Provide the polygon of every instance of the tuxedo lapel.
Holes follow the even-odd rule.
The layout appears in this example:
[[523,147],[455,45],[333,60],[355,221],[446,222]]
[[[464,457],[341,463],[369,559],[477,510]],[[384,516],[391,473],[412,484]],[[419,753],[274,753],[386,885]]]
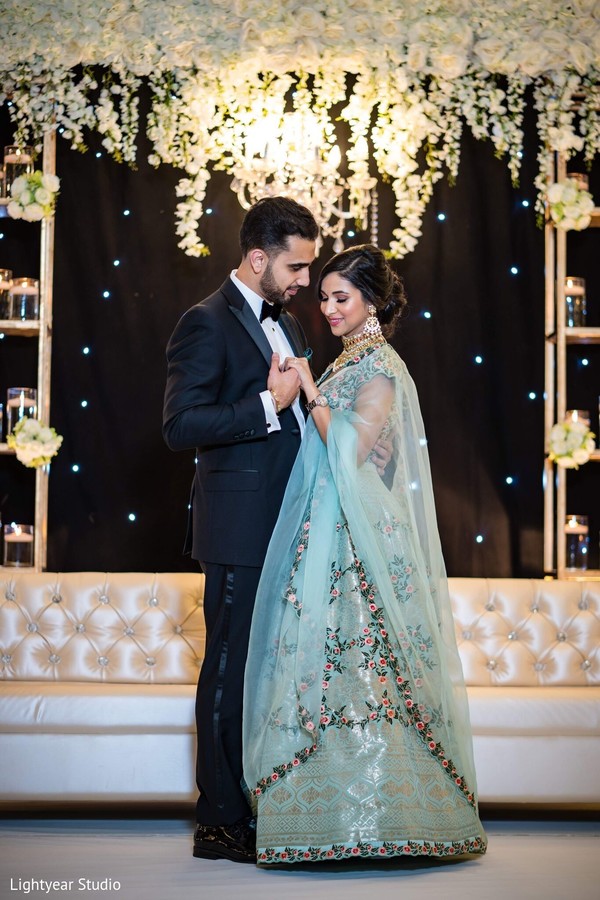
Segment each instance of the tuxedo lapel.
[[231,313],[237,318],[261,352],[268,366],[270,366],[273,351],[265,334],[261,326],[249,305],[245,301],[242,295],[230,279],[226,280],[221,289],[228,301]]
[[295,356],[303,356],[305,348],[303,338],[294,318],[284,310],[279,318],[279,322],[293,350]]

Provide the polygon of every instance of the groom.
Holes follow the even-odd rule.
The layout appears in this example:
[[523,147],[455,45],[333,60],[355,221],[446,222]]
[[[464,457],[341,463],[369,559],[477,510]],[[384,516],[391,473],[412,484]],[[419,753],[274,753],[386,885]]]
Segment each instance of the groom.
[[309,285],[309,267],[314,258],[318,227],[310,211],[292,200],[279,197],[262,199],[246,213],[240,232],[241,263],[216,292],[187,311],[178,323],[167,346],[168,374],[164,405],[163,435],[171,450],[196,449],[197,460],[186,545],[206,575],[204,606],[206,629],[206,649],[196,697],[198,804],[193,856],[251,862],[256,860],[254,822],[242,788],[241,724],[244,671],[255,596],[267,548],[304,428],[304,417],[299,401],[299,379],[294,368],[281,373],[279,363],[287,356],[302,356],[307,344],[299,322],[284,308],[300,289]]

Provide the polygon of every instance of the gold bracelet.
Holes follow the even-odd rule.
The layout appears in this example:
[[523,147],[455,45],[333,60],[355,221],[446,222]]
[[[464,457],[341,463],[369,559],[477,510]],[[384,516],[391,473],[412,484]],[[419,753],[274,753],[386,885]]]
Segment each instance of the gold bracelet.
[[272,397],[275,404],[275,408],[276,414],[278,417],[282,409],[282,407],[279,400],[276,395],[274,390],[273,389],[269,389],[269,391]]

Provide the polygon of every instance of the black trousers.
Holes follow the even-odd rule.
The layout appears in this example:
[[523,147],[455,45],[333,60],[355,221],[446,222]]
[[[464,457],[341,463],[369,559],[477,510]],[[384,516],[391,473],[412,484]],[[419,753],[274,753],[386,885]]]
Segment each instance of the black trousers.
[[197,762],[197,784],[200,794],[197,804],[197,822],[210,825],[231,824],[252,814],[241,785],[242,773],[242,731],[243,681],[254,602],[261,572],[260,568],[200,563],[206,577],[204,604],[206,628],[206,651],[200,674],[196,699],[196,720],[198,741]]

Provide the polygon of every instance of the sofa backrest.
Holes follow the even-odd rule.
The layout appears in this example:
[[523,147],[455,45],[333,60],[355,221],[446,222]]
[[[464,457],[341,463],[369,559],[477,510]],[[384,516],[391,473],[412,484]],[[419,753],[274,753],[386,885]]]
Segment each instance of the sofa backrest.
[[[191,573],[40,573],[3,570],[0,574],[0,679],[73,681],[172,683],[196,683],[204,650],[205,629],[203,613],[204,575]],[[600,683],[600,582],[551,581],[530,579],[449,578],[449,584],[458,644],[467,685],[583,685]]]
[[191,573],[40,573],[3,570],[0,574],[0,679],[67,681],[174,683],[195,683],[203,656],[205,635],[203,609],[204,575]]
[[565,686],[600,684],[600,582],[587,582],[534,579],[450,578],[449,582],[457,640],[466,683],[470,685]]

